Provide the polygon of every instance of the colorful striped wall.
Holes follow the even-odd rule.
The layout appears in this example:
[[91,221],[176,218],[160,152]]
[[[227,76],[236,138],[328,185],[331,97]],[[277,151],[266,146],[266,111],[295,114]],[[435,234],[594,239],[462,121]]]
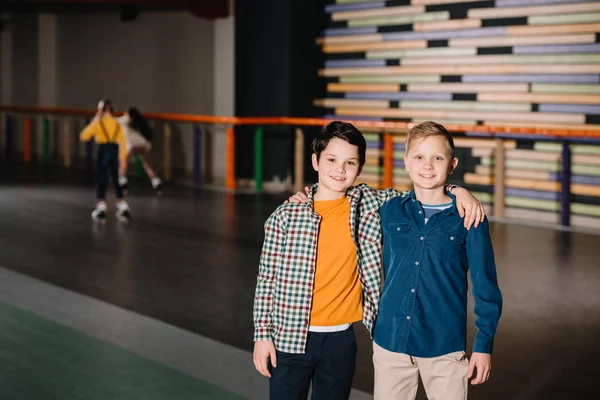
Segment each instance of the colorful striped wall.
[[[463,0],[336,0],[324,8],[329,17],[329,25],[318,40],[326,59],[325,64],[319,71],[327,88],[326,97],[315,99],[314,103],[325,118],[420,122],[431,119],[444,124],[493,125],[600,131],[600,1],[568,0],[497,0],[485,1]],[[517,137],[513,135],[505,141],[506,217],[559,224],[560,212],[561,143],[530,137]],[[600,230],[600,141],[571,144],[571,225]],[[494,164],[493,141],[470,132],[455,134],[460,164],[451,181],[462,184],[477,194],[481,201],[491,206],[493,202]],[[379,132],[367,133],[369,147],[367,164],[361,180],[376,186],[382,186],[382,138]],[[399,188],[411,187],[403,167],[404,136],[395,136],[394,185]]]

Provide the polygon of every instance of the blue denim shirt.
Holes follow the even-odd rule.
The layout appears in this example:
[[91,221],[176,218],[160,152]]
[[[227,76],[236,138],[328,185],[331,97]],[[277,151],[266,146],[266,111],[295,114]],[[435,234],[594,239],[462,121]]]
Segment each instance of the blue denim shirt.
[[380,210],[384,244],[384,282],[374,334],[374,341],[384,349],[417,357],[436,357],[453,352],[466,350],[468,270],[470,270],[475,307],[477,333],[472,351],[491,354],[495,335],[502,308],[502,296],[498,286],[493,251],[487,219],[476,228],[466,229],[456,207],[456,198],[450,194],[452,206],[432,216],[426,225],[421,204],[417,201],[413,190],[410,195],[403,198],[394,198],[383,205]]

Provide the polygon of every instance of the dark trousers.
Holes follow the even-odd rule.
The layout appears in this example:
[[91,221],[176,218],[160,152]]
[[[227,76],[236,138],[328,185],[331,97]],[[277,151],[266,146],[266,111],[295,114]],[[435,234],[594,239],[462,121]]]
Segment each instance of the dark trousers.
[[97,200],[105,200],[106,196],[106,187],[109,180],[109,175],[114,188],[117,199],[123,198],[123,194],[121,188],[118,183],[119,153],[119,145],[115,143],[98,144],[97,161],[97,189],[96,196]]
[[347,400],[350,394],[355,367],[356,351],[356,340],[353,326],[342,332],[323,333],[309,332],[307,342],[305,354],[294,354],[277,351],[277,368],[271,368],[270,389],[270,400],[303,400],[307,399],[310,384],[312,380],[312,400]]

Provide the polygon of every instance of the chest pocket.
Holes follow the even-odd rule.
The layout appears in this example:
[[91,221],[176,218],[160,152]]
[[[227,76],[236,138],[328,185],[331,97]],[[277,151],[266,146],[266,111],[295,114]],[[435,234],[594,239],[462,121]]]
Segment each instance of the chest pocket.
[[406,249],[409,245],[409,241],[411,228],[412,224],[410,223],[387,223],[384,228],[384,246],[390,245],[393,246],[395,251]]
[[465,252],[466,236],[462,233],[456,232],[448,230],[440,230],[437,234],[438,246],[440,250],[440,255],[444,257],[456,257],[460,256],[461,252]]

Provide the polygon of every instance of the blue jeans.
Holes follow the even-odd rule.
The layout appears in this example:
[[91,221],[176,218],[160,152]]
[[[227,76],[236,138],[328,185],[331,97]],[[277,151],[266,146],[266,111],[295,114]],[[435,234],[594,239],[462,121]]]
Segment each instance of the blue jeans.
[[98,144],[97,163],[97,187],[96,196],[97,200],[105,200],[106,196],[106,187],[109,180],[109,176],[114,188],[117,199],[123,198],[123,194],[120,186],[118,182],[119,152],[119,145],[114,143]]
[[271,368],[270,389],[270,400],[303,400],[307,399],[310,384],[312,381],[312,400],[347,400],[350,394],[355,367],[356,351],[356,338],[353,326],[344,331],[328,333],[308,332],[306,350],[304,354],[294,354],[277,351],[277,368]]

